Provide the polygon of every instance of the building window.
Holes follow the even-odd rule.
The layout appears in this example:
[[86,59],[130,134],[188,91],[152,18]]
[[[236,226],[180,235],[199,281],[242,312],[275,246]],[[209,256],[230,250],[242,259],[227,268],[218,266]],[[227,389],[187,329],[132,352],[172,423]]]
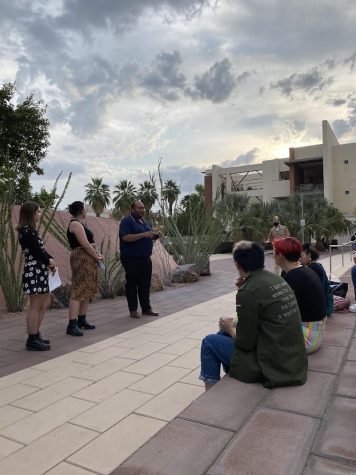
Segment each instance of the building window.
[[348,164],[348,160],[344,160],[344,164]]
[[347,190],[345,192],[345,194],[349,195],[347,194],[351,193]]

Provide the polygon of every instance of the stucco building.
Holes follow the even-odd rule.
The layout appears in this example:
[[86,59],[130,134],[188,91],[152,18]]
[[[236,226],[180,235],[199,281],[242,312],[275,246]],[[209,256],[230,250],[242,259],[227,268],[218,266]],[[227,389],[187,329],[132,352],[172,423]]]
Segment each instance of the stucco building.
[[210,206],[219,193],[246,193],[251,199],[267,203],[275,199],[282,199],[296,192],[302,192],[306,194],[321,194],[331,203],[347,216],[356,216],[356,143],[340,144],[328,122],[325,119],[322,123],[322,143],[317,145],[289,148],[289,158],[266,160],[257,164],[225,168],[215,165],[210,169],[205,171],[205,181],[206,207]]

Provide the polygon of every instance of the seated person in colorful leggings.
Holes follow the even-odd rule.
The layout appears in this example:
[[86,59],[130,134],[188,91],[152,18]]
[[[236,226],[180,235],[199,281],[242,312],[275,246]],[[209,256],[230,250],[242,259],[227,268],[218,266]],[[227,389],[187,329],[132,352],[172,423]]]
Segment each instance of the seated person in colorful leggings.
[[246,383],[260,382],[267,388],[282,386],[302,385],[306,382],[308,365],[298,305],[293,292],[284,279],[264,269],[264,251],[256,242],[240,241],[234,246],[233,255],[235,264],[240,276],[238,283],[239,289],[236,296],[236,308],[238,320],[235,328],[233,319],[219,319],[220,333],[209,335],[203,339],[201,349],[201,370],[200,379],[204,381],[206,390],[219,381],[221,365],[230,376]]

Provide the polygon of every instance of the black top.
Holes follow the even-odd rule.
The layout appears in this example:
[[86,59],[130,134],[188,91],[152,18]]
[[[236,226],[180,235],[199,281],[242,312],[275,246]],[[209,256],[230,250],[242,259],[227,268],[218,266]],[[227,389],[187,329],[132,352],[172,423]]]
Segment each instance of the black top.
[[324,292],[322,284],[316,273],[307,267],[302,266],[291,270],[287,272],[284,278],[294,292],[297,300],[301,316],[303,322],[319,321],[326,317],[327,313],[326,308],[326,304]]
[[50,264],[49,260],[53,257],[45,250],[42,239],[36,230],[31,228],[26,224],[19,232],[19,242],[23,251],[26,257],[28,257],[31,261],[30,256],[32,256],[34,260],[39,261],[47,266]]
[[[74,249],[82,246],[80,244],[76,237],[75,233],[69,231],[69,226],[68,224],[67,235],[68,242],[69,244],[71,249]],[[78,221],[83,227],[87,238],[89,243],[92,244],[95,242],[94,239],[94,235],[92,231],[77,219],[73,218],[71,220],[69,224],[74,221]]]
[[137,234],[146,232],[152,230],[148,222],[142,218],[139,219],[131,214],[122,220],[119,227],[120,249],[121,256],[126,257],[145,259],[151,257],[153,246],[153,242],[152,238],[143,238],[133,242],[125,242],[122,237],[128,234]]

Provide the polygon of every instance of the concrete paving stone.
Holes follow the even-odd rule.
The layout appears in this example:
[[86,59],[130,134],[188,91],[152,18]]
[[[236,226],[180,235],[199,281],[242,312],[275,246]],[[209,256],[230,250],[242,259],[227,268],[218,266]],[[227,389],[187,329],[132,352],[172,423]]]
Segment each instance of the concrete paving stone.
[[18,408],[11,405],[5,405],[1,407],[0,408],[0,430],[32,414],[33,414],[33,412]]
[[136,360],[125,358],[115,357],[95,366],[87,369],[83,371],[75,376],[80,379],[84,379],[92,381],[99,381],[104,378],[112,374],[121,370],[127,366],[131,364],[136,362]]
[[38,375],[24,380],[23,384],[39,388],[45,388],[55,384],[66,379],[71,376],[78,374],[82,374],[89,366],[81,363],[67,362],[69,363],[64,363],[60,366],[50,371],[43,372]]
[[107,348],[113,346],[117,345],[120,341],[124,341],[125,340],[121,338],[111,337],[112,338],[107,338],[94,344],[83,347],[78,350],[81,353],[96,353],[96,352]]
[[126,352],[121,354],[121,357],[124,358],[139,360],[145,358],[151,354],[156,352],[162,349],[167,346],[169,346],[163,343],[157,343],[147,342],[142,344],[138,347],[133,349],[131,349]]
[[194,385],[203,387],[204,386],[204,382],[203,381],[199,379],[200,371],[200,367],[196,369],[187,374],[186,376],[179,380],[182,382],[186,384],[192,384]]
[[24,444],[28,444],[46,434],[81,413],[91,408],[94,404],[88,401],[81,400],[71,397],[67,397],[38,412],[31,415],[1,430],[0,434]]
[[0,470],[1,468],[1,459],[2,459],[15,452],[24,447],[23,446],[23,445],[13,441],[7,439],[3,437],[0,437]]
[[200,347],[200,343],[198,342],[194,339],[186,338],[182,338],[182,339],[166,347],[162,350],[161,349],[161,353],[165,353],[180,356],[186,353],[190,350],[198,346]]
[[185,368],[190,369],[195,369],[200,366],[200,348],[196,348],[188,352],[182,356],[174,360],[168,365],[172,366],[176,366]]
[[344,464],[340,462],[314,456],[310,456],[307,462],[306,468],[303,472],[303,475],[356,475],[356,466],[352,466]]
[[105,431],[126,417],[148,401],[153,397],[152,395],[126,389],[123,390],[100,403],[78,416],[74,418],[70,421],[74,424],[93,430],[100,432],[104,432]]
[[152,373],[148,376],[139,380],[128,388],[136,391],[140,391],[156,395],[160,393],[166,389],[174,383],[178,381],[187,374],[190,370],[185,368],[171,367],[167,366],[163,366],[156,371]]
[[317,352],[313,353],[308,356],[308,365],[310,370],[317,371],[327,372],[335,374],[339,371],[344,358],[346,352],[345,348],[340,346],[322,345],[320,349]]
[[[51,359],[43,361],[42,363],[36,365],[34,368],[41,371],[41,373],[52,371],[72,361],[73,355],[77,353],[77,351],[72,351],[63,355],[57,356]],[[52,348],[50,352],[52,356]],[[44,352],[42,353],[46,353],[48,352]]]
[[88,381],[71,377],[23,398],[12,403],[14,406],[36,412],[58,401],[87,386],[92,383]]
[[172,344],[185,338],[186,338],[188,335],[190,339],[190,335],[188,331],[184,331],[184,332],[180,331],[165,335],[159,335],[152,339],[152,342],[157,343],[165,343],[168,345]]
[[46,475],[97,475],[93,472],[91,472],[66,462],[63,462],[58,465],[46,473]]
[[346,398],[347,397],[336,396],[331,402],[329,406],[325,417],[324,417],[320,432],[316,441],[313,452],[319,454],[334,458],[339,458],[356,463],[356,399]]
[[197,398],[204,392],[204,388],[192,385],[181,383],[176,383],[167,389],[135,411],[137,413],[160,419],[167,421],[170,421],[189,405],[193,401]]
[[349,361],[345,363],[345,364],[339,377],[337,386],[336,391],[337,394],[350,397],[356,397],[356,361]]
[[102,402],[127,387],[143,378],[143,376],[136,374],[119,371],[97,382],[92,384],[77,392],[72,394],[75,397],[98,403]]
[[332,316],[327,319],[326,330],[327,332],[330,331],[334,330],[336,328],[345,328],[354,329],[356,320],[356,318],[353,314],[349,313],[348,314],[334,313]]
[[234,434],[231,432],[212,427],[183,420],[175,419],[145,444],[134,454],[120,466],[113,471],[110,475],[147,475],[148,473],[158,475],[182,475],[193,474],[195,475],[204,474],[205,472],[232,438]]
[[166,354],[157,352],[152,354],[141,360],[134,363],[129,366],[125,367],[124,371],[129,372],[135,373],[143,375],[147,375],[155,371],[161,367],[176,359],[176,355]]
[[28,446],[7,457],[1,461],[1,465],[2,473],[12,475],[37,475],[45,473],[99,435],[97,433],[71,424],[64,424],[53,431],[45,435]]
[[212,467],[208,471],[208,475],[230,475],[243,474],[264,475],[268,474],[279,475],[299,475],[304,465],[320,422],[315,418],[262,408],[257,410],[242,430],[232,441]]
[[324,413],[330,397],[335,382],[336,376],[331,374],[309,371],[307,381],[303,386],[291,387],[281,387],[270,390],[262,402],[262,406],[281,410],[282,411],[293,412],[316,417],[322,417]]
[[86,365],[90,365],[94,366],[99,364],[114,357],[120,356],[123,353],[127,352],[127,348],[113,347],[109,347],[105,348],[92,353],[79,352],[75,352],[75,355],[72,360],[73,361],[86,364]]
[[353,329],[349,328],[334,328],[330,331],[326,330],[325,335],[323,342],[323,345],[331,345],[347,347],[348,346],[353,333]]
[[221,381],[206,392],[179,415],[180,417],[199,422],[215,425],[225,429],[237,431],[261,401],[266,394],[268,394],[268,390],[259,384],[247,384],[226,376]]
[[356,361],[356,338],[353,338],[347,355],[346,358],[348,360]]
[[82,467],[104,475],[108,474],[140,447],[149,439],[155,435],[158,431],[164,427],[165,422],[136,414],[132,414],[120,422],[70,457],[66,460]]
[[31,377],[34,377],[42,373],[42,372],[34,368],[29,368],[22,370],[8,375],[8,376],[1,377],[0,382],[0,391],[5,388],[20,382]]
[[11,403],[28,395],[37,392],[38,388],[33,387],[19,383],[3,388],[0,392],[0,407]]

